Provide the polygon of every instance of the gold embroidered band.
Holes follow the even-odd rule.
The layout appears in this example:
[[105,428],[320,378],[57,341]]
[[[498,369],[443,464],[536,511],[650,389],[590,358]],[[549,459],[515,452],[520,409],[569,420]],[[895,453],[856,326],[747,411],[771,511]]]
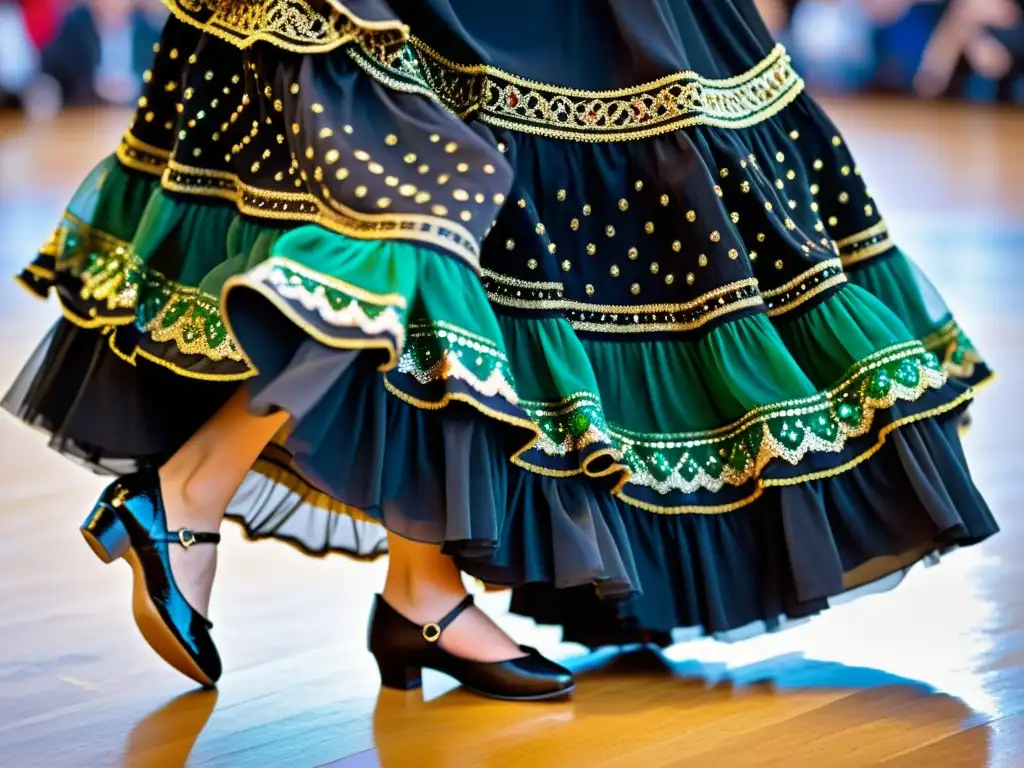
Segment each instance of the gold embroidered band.
[[776,317],[798,307],[822,293],[847,282],[840,258],[823,261],[782,285],[764,292],[763,294],[767,302],[767,314],[771,317]]
[[482,280],[490,301],[496,305],[526,310],[563,313],[575,330],[591,332],[618,333],[681,332],[694,330],[724,315],[764,304],[755,278],[750,278],[725,285],[685,303],[633,305],[602,305],[576,301],[564,298],[562,283],[552,282],[531,282],[505,276],[483,269]]
[[758,123],[779,112],[802,92],[804,83],[796,73],[783,46],[777,46],[763,61],[747,72],[729,79],[708,79],[694,72],[682,72],[626,89],[603,91],[578,90],[528,80],[489,66],[466,66],[450,61],[415,37],[408,42],[360,38],[360,48],[349,48],[354,59],[375,78],[393,87],[430,93],[462,118],[474,113],[480,121],[504,128],[556,138],[595,142],[640,139],[694,125],[741,128]]
[[895,247],[889,235],[886,221],[881,221],[872,227],[837,242],[843,265],[847,267],[883,254]]

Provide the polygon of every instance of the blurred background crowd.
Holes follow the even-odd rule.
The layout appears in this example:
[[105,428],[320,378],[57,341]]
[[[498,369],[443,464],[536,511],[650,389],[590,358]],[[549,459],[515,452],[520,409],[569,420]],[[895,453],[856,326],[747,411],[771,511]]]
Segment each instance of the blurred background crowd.
[[[829,92],[893,92],[927,98],[960,98],[974,101],[1024,103],[1024,0],[755,0],[775,33],[788,45],[800,70],[817,90]],[[21,108],[34,115],[47,116],[66,106],[131,103],[167,12],[159,0],[0,0],[0,105]]]
[[23,108],[31,114],[47,116],[66,106],[125,105],[137,98],[141,76],[152,56],[152,47],[157,40],[167,13],[160,0],[0,0],[0,104]]
[[960,98],[974,101],[1024,104],[1024,0],[755,0],[775,33],[787,43],[802,74],[820,91],[878,91],[913,95],[923,98]]

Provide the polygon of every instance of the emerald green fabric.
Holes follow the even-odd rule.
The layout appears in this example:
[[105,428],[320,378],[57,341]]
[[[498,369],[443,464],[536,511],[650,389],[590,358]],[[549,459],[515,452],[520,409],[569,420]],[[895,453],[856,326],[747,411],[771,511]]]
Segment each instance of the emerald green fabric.
[[948,319],[948,312],[935,318],[935,312],[930,310],[920,289],[912,266],[905,255],[898,250],[884,258],[876,258],[850,269],[847,274],[850,282],[863,288],[879,299],[903,322],[918,339],[923,338]]
[[877,299],[857,286],[847,285],[828,299],[806,312],[779,323],[777,329],[788,351],[818,388],[825,389],[833,387],[860,361],[884,349],[913,339],[899,319]]
[[766,315],[741,317],[719,326],[693,341],[655,341],[638,343],[627,340],[588,340],[583,343],[586,355],[592,361],[610,420],[641,432],[664,433],[700,431],[718,428],[740,418],[754,407],[814,395],[814,387],[788,353]]

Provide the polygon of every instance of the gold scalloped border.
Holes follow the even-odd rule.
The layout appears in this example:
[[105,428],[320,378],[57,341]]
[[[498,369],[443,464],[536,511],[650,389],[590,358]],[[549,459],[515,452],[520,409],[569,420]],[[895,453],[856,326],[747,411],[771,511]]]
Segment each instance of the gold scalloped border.
[[627,503],[648,512],[671,515],[678,514],[722,514],[740,509],[759,499],[768,488],[791,486],[837,476],[855,468],[872,457],[883,448],[889,435],[897,429],[906,425],[942,415],[960,407],[974,398],[975,390],[968,390],[952,400],[937,407],[898,419],[880,429],[876,443],[858,456],[839,466],[831,469],[790,478],[770,479],[757,479],[755,491],[749,496],[731,504],[712,507],[700,506],[659,507],[633,498],[624,493],[617,493],[618,497]]

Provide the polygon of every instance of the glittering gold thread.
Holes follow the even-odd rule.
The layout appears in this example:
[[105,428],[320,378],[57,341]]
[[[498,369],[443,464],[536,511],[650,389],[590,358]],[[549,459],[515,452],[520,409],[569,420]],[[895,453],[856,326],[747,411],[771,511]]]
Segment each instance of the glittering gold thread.
[[230,374],[215,374],[198,372],[183,368],[165,359],[151,353],[142,348],[137,346],[134,353],[152,363],[168,369],[175,373],[184,377],[213,382],[219,382],[242,381],[258,374],[254,367],[247,371]]
[[794,309],[798,307],[827,290],[847,282],[847,276],[844,274],[839,274],[820,283],[786,304],[766,310],[769,317],[776,317]]
[[169,161],[173,155],[172,151],[147,143],[136,137],[129,131],[124,134],[122,138],[123,143],[132,148],[158,158],[165,161]]
[[383,32],[396,31],[400,32],[407,37],[409,33],[409,27],[398,20],[380,21],[373,21],[362,18],[349,9],[346,4],[338,0],[326,0],[334,9],[343,15],[351,22],[362,29],[371,32]]
[[136,357],[137,347],[135,347],[129,355],[125,353],[116,346],[116,327],[109,327],[104,329],[104,333],[108,336],[108,346],[111,352],[117,357],[123,361],[134,367],[137,365],[135,357]]
[[838,467],[792,478],[765,479],[764,484],[769,487],[783,487],[830,478],[854,468],[875,454],[884,446],[887,436],[896,429],[905,425],[941,415],[957,408],[973,399],[974,395],[973,389],[962,393],[952,400],[940,406],[916,414],[912,414],[895,420],[878,431],[878,442],[870,449],[861,455]]
[[[528,471],[541,475],[558,478],[567,478],[582,475],[595,479],[620,474],[619,478],[610,492],[614,494],[622,490],[629,482],[632,476],[632,470],[625,464],[621,463],[622,455],[620,451],[610,448],[600,449],[585,457],[580,467],[566,470],[558,470],[536,465],[527,461],[518,455],[512,458],[512,463]],[[609,456],[613,462],[603,470],[594,471],[590,467],[595,461]]]
[[757,487],[751,495],[739,501],[724,505],[710,506],[700,506],[692,505],[672,507],[663,507],[635,499],[620,491],[617,496],[627,503],[645,511],[661,514],[720,514],[734,511],[746,506],[755,501],[761,496],[766,488],[791,486],[807,482],[835,477],[848,471],[874,456],[885,445],[888,435],[897,429],[908,424],[935,417],[956,409],[973,398],[973,391],[968,391],[949,402],[928,410],[897,419],[879,430],[877,441],[873,446],[860,455],[838,467],[792,478],[772,479],[761,478],[756,481]]
[[531,281],[509,276],[487,269],[481,269],[481,277],[494,280],[510,287],[540,290],[555,290],[560,291],[564,289],[564,284],[560,282]]
[[627,333],[663,332],[674,331],[687,331],[697,329],[722,316],[748,308],[760,306],[764,303],[760,295],[721,306],[714,310],[710,311],[693,321],[685,323],[643,323],[621,324],[594,323],[587,321],[569,320],[571,327],[576,330],[588,332]]
[[730,78],[718,79],[707,78],[694,71],[681,71],[656,80],[623,89],[590,91],[570,88],[527,79],[489,65],[467,65],[459,64],[443,56],[419,38],[412,36],[409,41],[420,51],[449,69],[466,74],[487,74],[520,86],[540,89],[561,95],[583,98],[615,98],[641,94],[650,90],[683,81],[693,81],[717,89],[732,87],[744,84],[757,77],[786,55],[786,48],[780,44],[776,45],[768,55],[750,70]]
[[883,220],[868,229],[837,241],[836,245],[841,249],[860,242],[871,239],[887,232],[888,228],[887,223]]
[[[329,52],[357,38],[352,19],[339,30],[337,25],[341,18],[341,13],[334,14],[333,18],[322,15],[307,6],[304,11],[311,16],[317,16],[325,28],[329,28],[332,32],[311,37],[303,42],[267,29],[242,29],[214,11],[207,21],[200,21],[189,14],[184,0],[162,0],[177,20],[227,42],[242,50],[260,42],[268,42],[278,48],[292,52],[312,54]],[[199,0],[199,5],[210,6],[211,2]],[[396,21],[396,29],[402,29],[402,25]],[[333,7],[336,0],[328,0]],[[251,4],[256,0],[246,0]]]
[[[460,224],[446,219],[420,214],[367,214],[350,208],[334,200],[325,201],[312,195],[301,193],[288,193],[262,189],[245,184],[236,174],[182,165],[172,159],[164,170],[161,182],[164,189],[185,194],[216,197],[233,202],[241,213],[260,218],[279,219],[310,222],[346,236],[361,240],[394,240],[427,242],[461,258],[475,270],[479,270],[479,254],[476,247],[471,248],[438,233],[446,231],[459,235],[464,242],[476,244],[475,237]],[[308,211],[274,210],[249,204],[245,200],[245,194],[274,201],[305,204],[315,209]],[[226,188],[208,188],[178,183],[172,179],[172,174],[183,174],[216,179],[232,185]],[[390,227],[383,230],[374,226],[378,224]],[[361,227],[352,222],[359,222],[367,226]],[[415,226],[402,227],[403,223]]]
[[841,252],[860,243],[885,235],[881,241],[860,249],[851,250],[841,254],[841,259],[844,266],[851,266],[883,254],[894,248],[895,244],[888,236],[888,225],[883,219],[868,229],[837,241],[836,246]]
[[775,116],[799,97],[805,87],[803,81],[799,81],[782,96],[761,111],[746,118],[735,120],[723,120],[704,115],[697,115],[665,123],[649,129],[610,134],[600,134],[549,129],[495,117],[482,111],[478,114],[480,121],[499,128],[551,138],[584,142],[612,142],[636,140],[650,138],[689,127],[704,126],[732,129],[739,129],[755,126]]
[[606,456],[612,456],[616,461],[621,458],[621,454],[613,448],[602,449],[587,457],[580,468],[569,470],[556,470],[533,465],[523,460],[521,456],[534,447],[543,437],[543,433],[537,424],[531,420],[511,416],[491,408],[469,395],[459,392],[447,392],[440,400],[434,401],[420,399],[403,391],[385,375],[384,380],[386,389],[393,395],[412,406],[426,410],[442,410],[454,402],[461,402],[469,405],[484,415],[502,422],[528,430],[534,435],[526,444],[515,452],[510,459],[512,463],[535,473],[547,476],[564,478],[584,474],[590,477],[598,478],[621,472],[622,476],[614,488],[613,493],[625,486],[632,474],[628,466],[616,463],[598,472],[592,472],[587,468],[596,460]]
[[391,382],[387,375],[383,375],[384,383],[387,390],[392,394],[407,403],[423,410],[441,410],[447,407],[453,402],[462,402],[471,406],[483,414],[504,423],[524,429],[532,433],[533,437],[526,445],[513,454],[513,460],[523,453],[532,448],[541,438],[543,434],[538,426],[531,420],[509,415],[492,408],[478,401],[470,395],[459,392],[446,392],[440,400],[432,401],[418,398],[405,392]]
[[[744,288],[757,287],[758,281],[754,278],[746,278],[717,288],[687,302],[674,304],[626,305],[602,305],[563,299],[537,300],[545,304],[545,309],[564,309],[611,314],[638,314],[682,312],[698,308],[723,296]],[[502,294],[495,294],[496,298],[502,298]]]
[[782,285],[762,292],[765,298],[772,298],[787,293],[821,272],[834,268],[841,268],[841,261],[837,258],[833,258],[819,263],[799,275],[786,283]]
[[115,317],[107,316],[91,318],[82,318],[66,305],[58,293],[57,295],[62,315],[68,320],[79,327],[85,329],[94,330],[105,327],[112,326],[128,325],[134,322],[134,316],[124,317]]
[[[181,323],[193,313],[191,309],[168,327],[142,329],[157,343],[174,341],[179,353],[202,356],[215,362],[225,359],[248,364],[244,354],[210,348],[207,342],[205,349],[194,349],[183,337],[180,330]],[[118,250],[125,259],[131,259],[131,244],[95,228],[67,211],[64,217],[65,221],[73,226],[74,232],[109,250]],[[187,301],[196,296],[214,298],[191,286],[176,285],[175,292],[171,294],[166,305],[156,316],[154,323],[173,305],[176,299]],[[76,314],[78,324],[84,327],[97,327],[127,324],[136,321],[134,317],[126,321],[122,316],[113,321],[109,315],[88,320]],[[72,264],[77,262],[81,255],[68,258],[62,253],[55,256],[59,264]],[[172,282],[153,270],[147,270],[147,274],[165,285]],[[67,236],[73,232],[65,223],[57,228],[64,233],[63,241],[66,247]],[[138,306],[138,298],[133,301],[133,310]],[[223,374],[228,377],[236,378],[237,374]],[[69,307],[64,314],[73,313]]]
[[[128,167],[161,177],[161,186],[168,191],[204,197],[214,197],[234,203],[241,213],[260,218],[307,222],[320,225],[329,230],[360,240],[385,240],[389,239],[421,241],[436,245],[466,261],[475,270],[479,270],[478,246],[472,234],[457,222],[421,214],[366,214],[332,200],[325,201],[311,194],[268,190],[246,184],[234,173],[185,165],[173,160],[170,152],[156,148],[141,141],[128,131],[117,149],[118,160]],[[275,210],[245,202],[245,194],[271,201],[309,206],[310,210]],[[172,173],[217,180],[228,186],[200,187],[174,181]],[[148,154],[162,152],[167,161],[159,165],[138,160],[129,154],[128,149],[135,149]],[[459,235],[463,242],[438,235],[443,230]],[[377,223],[391,226],[387,231],[369,226]],[[354,225],[352,221],[369,225],[364,228]],[[462,242],[475,244],[471,249]],[[416,226],[402,227],[402,223]]]
[[[755,423],[763,423],[787,411],[795,415],[803,415],[819,410],[824,396],[824,401],[832,401],[856,383],[858,378],[880,366],[925,353],[919,341],[913,340],[898,344],[875,353],[854,365],[845,373],[840,384],[831,389],[801,398],[755,406],[734,422],[719,428],[697,432],[664,434],[658,436],[658,441],[684,442],[696,445],[721,442],[735,437]],[[613,431],[621,437],[629,438],[633,443],[646,444],[645,435],[615,427]]]
[[232,276],[225,281],[220,298],[220,310],[223,321],[240,349],[244,349],[230,322],[230,318],[226,308],[230,292],[237,288],[246,288],[254,291],[267,300],[290,321],[318,342],[335,349],[360,350],[379,349],[387,352],[389,359],[377,369],[382,372],[393,369],[398,363],[397,348],[391,338],[341,338],[330,336],[304,319],[289,303],[270,287],[261,282],[252,280],[243,274]]
[[848,267],[878,256],[891,250],[895,247],[895,243],[891,239],[887,238],[885,240],[849,254],[842,256],[843,265]]
[[[767,106],[751,107],[747,117],[714,116],[706,111],[693,113],[688,117],[659,116],[660,123],[653,127],[630,131],[628,124],[600,126],[580,125],[573,131],[564,130],[562,121],[547,118],[553,129],[542,124],[523,122],[536,119],[525,115],[521,120],[509,119],[490,111],[482,97],[465,104],[448,105],[442,97],[440,102],[464,119],[474,115],[482,122],[515,131],[579,141],[622,141],[649,137],[695,125],[707,125],[728,128],[742,128],[757,124],[776,114],[797,98],[803,90],[804,83],[789,66],[785,49],[780,45],[752,69],[735,77],[717,80],[704,77],[693,71],[679,72],[654,81],[623,89],[599,91],[585,91],[529,80],[487,65],[461,65],[443,56],[421,40],[413,37],[411,43],[418,54],[447,72],[484,79],[475,89],[482,93],[512,87],[533,88],[540,98],[601,100],[607,98],[624,98],[646,96],[658,100],[664,98],[663,93],[656,97],[651,95],[654,90],[674,87],[681,82],[690,88],[704,88],[712,92],[749,84],[783,61],[787,62],[788,75],[786,81],[776,83],[785,90],[769,93],[773,100]],[[392,66],[391,62],[380,60],[372,52],[362,51],[360,56],[353,56],[366,72],[386,85],[395,79],[385,74]],[[417,65],[419,74],[408,73],[413,79],[431,83],[430,67]],[[420,90],[419,86],[407,85],[403,90]],[[438,98],[437,86],[433,85],[432,98]],[[522,97],[529,102],[529,93]]]

